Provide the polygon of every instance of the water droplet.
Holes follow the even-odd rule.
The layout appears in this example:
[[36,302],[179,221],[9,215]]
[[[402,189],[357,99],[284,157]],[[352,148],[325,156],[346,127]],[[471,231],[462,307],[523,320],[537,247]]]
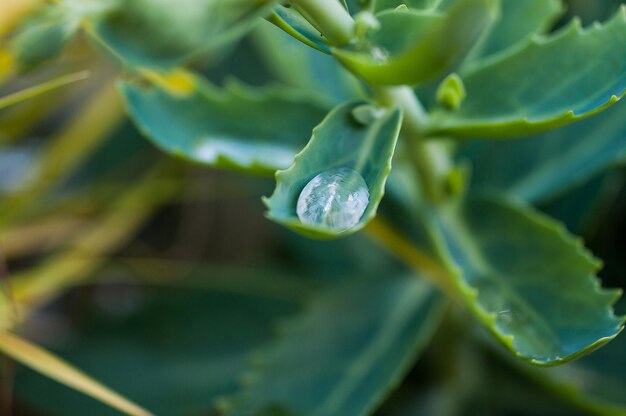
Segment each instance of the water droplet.
[[369,203],[369,194],[366,182],[360,174],[352,169],[343,167],[322,172],[313,178],[303,189],[298,199],[297,206],[297,214],[302,224],[321,226],[337,231],[341,231],[351,228],[359,222]]

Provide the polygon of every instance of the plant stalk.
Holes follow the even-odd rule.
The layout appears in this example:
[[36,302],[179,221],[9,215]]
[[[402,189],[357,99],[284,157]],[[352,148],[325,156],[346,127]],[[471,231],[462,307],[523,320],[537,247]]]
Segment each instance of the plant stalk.
[[[388,87],[375,85],[369,85],[380,104],[389,107],[398,107],[402,109],[404,115],[403,119],[402,132],[408,147],[410,159],[418,175],[424,193],[431,202],[440,202],[445,196],[445,181],[448,173],[453,166],[447,149],[438,142],[426,140],[423,133],[423,127],[426,123],[428,117],[417,97],[409,86]],[[346,43],[353,38],[355,22],[353,18],[338,0],[291,0],[301,13],[325,36],[335,45],[340,45]]]
[[292,2],[304,17],[335,45],[341,45],[347,43],[351,40],[353,35],[355,22],[338,0],[292,0]]

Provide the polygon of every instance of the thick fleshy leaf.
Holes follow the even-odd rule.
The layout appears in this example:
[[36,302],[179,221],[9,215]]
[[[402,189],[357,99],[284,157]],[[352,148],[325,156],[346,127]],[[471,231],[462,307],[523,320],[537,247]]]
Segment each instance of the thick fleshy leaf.
[[335,61],[332,57],[311,48],[303,47],[301,43],[281,30],[267,22],[261,22],[254,30],[251,37],[260,51],[262,58],[266,64],[277,76],[282,81],[289,85],[302,89],[312,91],[326,99],[331,107],[342,102],[362,97],[361,85],[356,78]]
[[[313,237],[322,238],[335,238],[353,233],[360,229],[375,217],[378,205],[383,196],[386,179],[391,169],[391,162],[399,133],[402,117],[399,109],[370,109],[378,113],[375,118],[366,122],[357,120],[354,111],[369,105],[365,102],[355,101],[337,107],[314,129],[312,138],[308,144],[295,158],[294,162],[288,169],[277,172],[276,177],[277,184],[274,193],[265,202],[269,210],[267,214],[269,218],[294,230]],[[302,189],[317,175],[340,168],[350,168],[365,181],[369,195],[367,206],[357,224],[347,229],[336,230],[326,227],[301,223],[296,213],[297,203]]]
[[369,36],[366,42],[344,48],[333,48],[333,54],[344,66],[370,83],[387,85],[414,84],[436,77],[459,61],[475,43],[488,25],[497,16],[498,0],[458,0],[445,12],[438,12],[414,10],[396,10],[384,11],[376,15],[381,25],[380,29]]
[[467,67],[461,74],[467,93],[467,98],[458,110],[452,111],[440,109],[432,115],[428,129],[430,134],[464,137],[493,137],[522,136],[558,127],[597,113],[620,99],[626,91],[626,5],[608,23],[583,30],[577,20],[558,33],[547,37],[535,37],[525,45],[509,52]]
[[506,49],[529,38],[534,34],[541,34],[546,32],[564,12],[562,2],[558,0],[501,0],[501,12],[500,17],[485,34],[470,54],[467,60],[481,59]]
[[299,40],[307,45],[325,53],[330,53],[330,49],[326,43],[325,38],[297,11],[293,8],[289,8],[279,5],[273,7],[272,15],[267,19],[290,35]]
[[276,88],[255,89],[232,82],[220,89],[187,72],[178,73],[167,78],[152,77],[155,82],[150,87],[125,81],[121,87],[131,117],[143,133],[160,148],[175,155],[194,162],[222,168],[231,168],[260,173],[272,173],[291,164],[294,156],[306,143],[312,129],[325,115],[326,107],[305,94],[290,89]]
[[517,356],[537,365],[554,365],[566,362],[592,351],[614,338],[623,328],[623,320],[614,315],[612,305],[620,295],[620,291],[602,289],[595,275],[600,265],[584,248],[580,241],[571,236],[555,221],[529,207],[496,197],[480,197],[439,209],[431,218],[439,235],[440,252],[447,253],[449,270],[456,270],[454,276],[459,290],[474,313],[501,342]]
[[85,21],[97,19],[115,7],[119,3],[114,1],[96,0],[86,2],[82,0],[59,0],[42,6],[20,29],[16,35],[9,41],[9,49],[15,56],[18,69],[24,71],[33,69],[58,55],[77,32]]
[[135,66],[159,68],[170,68],[201,54],[213,52],[247,32],[262,17],[270,13],[272,0],[183,0],[173,3],[169,0],[127,0],[116,3],[118,5],[104,15],[92,20],[89,32],[125,63]]
[[64,2],[58,5],[49,5],[43,8],[21,28],[9,44],[10,50],[15,57],[18,68],[23,71],[32,69],[59,54],[67,42],[79,28],[79,19],[70,13]]
[[374,8],[376,11],[380,11],[388,9],[394,9],[403,4],[412,9],[417,9],[424,10],[435,9],[441,2],[441,0],[371,0],[374,4]]
[[[270,344],[276,337],[275,326],[278,320],[293,316],[301,311],[307,299],[319,290],[317,285],[302,276],[290,276],[275,270],[235,268],[194,267],[180,274],[182,265],[158,262],[145,268],[149,273],[148,279],[155,279],[155,269],[162,280],[156,279],[154,285],[108,284],[94,286],[93,296],[82,297],[80,320],[67,319],[66,332],[56,334],[52,349],[114,388],[144,405],[158,415],[207,414],[220,396],[236,394],[239,388],[239,376],[248,366],[251,353]],[[45,414],[59,416],[75,415],[112,416],[112,412],[97,401],[88,399],[32,372],[19,371],[16,382],[16,397],[37,409],[45,409]]]
[[626,400],[624,393],[626,386],[626,335],[620,334],[617,338],[599,351],[569,365],[555,368],[528,370],[529,375],[539,384],[588,411],[601,415],[626,416]]
[[604,21],[617,11],[622,4],[624,4],[623,0],[607,0],[590,2],[586,0],[567,0],[567,11],[566,18],[580,17],[584,23],[592,23],[596,21]]
[[137,416],[150,416],[151,413],[125,398],[71,365],[62,360],[58,357],[42,348],[14,334],[0,330],[0,351],[24,365],[56,381],[91,397],[128,415]]
[[[226,403],[228,415],[275,414],[333,416],[338,415],[368,415],[401,380],[432,336],[441,318],[444,304],[439,294],[425,281],[408,274],[371,281],[359,279],[343,287],[321,294],[301,316],[287,322],[281,339],[259,354],[257,367],[249,375],[249,384],[243,388],[242,392]],[[294,368],[299,368],[295,377]]]
[[626,103],[620,102],[604,112],[570,126],[522,139],[502,142],[484,141],[475,141],[469,142],[461,148],[461,158],[469,159],[472,164],[472,184],[475,189],[487,188],[505,190],[525,200],[536,201],[552,197],[588,179],[614,164],[626,159]]
[[621,177],[619,170],[610,170],[598,176],[555,197],[540,202],[540,209],[550,216],[557,219],[565,225],[568,230],[575,234],[592,236],[597,235],[598,226],[606,216],[606,210],[613,205],[620,185],[626,185],[626,178]]

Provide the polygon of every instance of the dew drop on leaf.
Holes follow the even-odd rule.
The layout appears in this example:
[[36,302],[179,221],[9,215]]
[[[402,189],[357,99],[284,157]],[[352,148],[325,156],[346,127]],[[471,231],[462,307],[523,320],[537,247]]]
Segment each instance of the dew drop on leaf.
[[303,224],[325,227],[337,231],[345,230],[357,225],[369,203],[369,194],[366,182],[360,174],[352,169],[344,167],[323,172],[314,177],[303,189],[298,199],[297,206],[297,216]]

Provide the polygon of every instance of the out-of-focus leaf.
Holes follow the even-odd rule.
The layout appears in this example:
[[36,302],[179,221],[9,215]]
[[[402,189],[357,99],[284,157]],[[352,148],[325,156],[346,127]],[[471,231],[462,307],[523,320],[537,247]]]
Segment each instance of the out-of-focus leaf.
[[306,143],[312,129],[325,116],[326,108],[309,95],[288,88],[270,87],[262,89],[255,89],[233,82],[228,84],[221,90],[196,76],[188,73],[177,73],[163,82],[159,81],[147,86],[124,82],[121,87],[131,117],[143,133],[160,148],[175,155],[194,162],[222,168],[232,168],[257,173],[272,173],[291,164],[294,156]]
[[79,28],[78,22],[65,18],[67,17],[59,7],[55,6],[49,6],[23,26],[19,32],[11,41],[10,48],[16,58],[15,62],[21,70],[27,70],[33,68],[46,61],[58,55],[71,37]]
[[427,128],[430,134],[463,137],[485,137],[496,138],[527,135],[558,127],[592,115],[617,102],[626,92],[626,7],[622,7],[620,11],[607,23],[582,30],[578,20],[556,34],[545,37],[535,37],[521,47],[467,67],[461,74],[468,95],[459,109],[452,111],[441,109],[434,112]]
[[[354,110],[368,104],[357,100],[337,107],[314,129],[312,138],[308,144],[296,157],[291,167],[276,173],[276,189],[270,198],[265,200],[269,218],[296,231],[316,238],[335,238],[348,235],[359,230],[375,217],[378,205],[383,196],[385,183],[391,168],[391,163],[402,120],[401,112],[397,109],[371,109],[380,113],[369,124],[355,120]],[[355,226],[344,230],[336,230],[318,225],[303,224],[296,215],[296,207],[299,195],[305,186],[317,175],[339,168],[349,168],[361,176],[368,188],[369,198],[367,208]],[[339,193],[345,191],[338,188]]]
[[604,290],[595,276],[600,264],[584,248],[581,243],[566,232],[558,223],[526,206],[495,197],[480,197],[446,207],[441,207],[430,219],[439,233],[438,242],[441,252],[447,252],[449,269],[453,272],[458,289],[465,298],[471,310],[504,345],[517,356],[537,365],[554,365],[566,362],[597,349],[615,337],[623,328],[623,320],[615,316],[612,306],[620,294],[619,290]]
[[261,22],[255,29],[252,36],[256,43],[266,64],[283,82],[301,89],[312,90],[326,98],[332,106],[359,97],[358,81],[331,57],[311,48],[302,47],[301,43],[282,31],[266,22]]
[[504,190],[528,201],[544,200],[559,194],[574,186],[583,182],[614,164],[626,160],[626,104],[618,103],[602,113],[566,127],[541,134],[521,139],[501,142],[487,141],[472,141],[461,147],[461,157],[469,159],[472,164],[472,173],[473,187],[477,189],[486,188]]
[[106,14],[91,21],[90,31],[103,45],[128,65],[157,68],[170,68],[201,54],[213,52],[246,33],[262,17],[270,13],[273,0],[183,0],[173,3],[169,0],[125,0],[120,2]]
[[569,19],[577,17],[581,19],[585,23],[592,23],[596,21],[602,21],[606,19],[610,16],[624,3],[623,0],[611,0],[595,1],[591,2],[586,0],[567,0],[567,14],[564,18]]
[[467,60],[482,59],[512,46],[529,38],[534,34],[541,34],[547,31],[563,13],[563,3],[559,0],[501,0],[501,12],[500,17],[485,34],[469,55]]
[[402,378],[431,337],[442,316],[442,299],[429,284],[410,275],[398,276],[387,276],[383,279],[353,281],[342,288],[334,288],[320,295],[303,314],[287,322],[283,337],[259,354],[259,365],[251,372],[249,384],[225,406],[229,415],[268,414],[332,416],[339,415],[368,415]]
[[279,5],[275,5],[272,14],[268,20],[287,33],[305,44],[322,52],[330,54],[330,50],[323,36],[299,13],[293,8],[289,8]]
[[29,88],[23,90],[0,98],[0,111],[4,108],[21,102],[47,92],[87,78],[90,72],[84,71],[82,72],[65,75]]
[[126,414],[134,416],[148,416],[152,414],[138,406],[87,375],[49,352],[16,335],[0,330],[0,350],[17,361],[71,388],[81,392]]
[[9,45],[10,49],[15,56],[18,69],[25,70],[30,70],[55,57],[60,53],[71,38],[76,34],[84,20],[97,18],[119,2],[115,1],[94,0],[87,2],[80,0],[59,0],[42,8],[29,20],[21,27],[16,36],[11,40]]
[[[147,285],[105,284],[95,287],[94,296],[86,299],[80,320],[74,322],[69,336],[56,339],[54,350],[126,395],[144,404],[158,415],[202,414],[209,411],[220,396],[233,394],[238,390],[240,374],[248,367],[251,352],[267,345],[274,339],[276,322],[300,311],[304,301],[317,290],[315,285],[301,276],[293,277],[276,270],[196,267],[181,272],[186,266],[181,264],[154,263],[162,273],[164,280]],[[19,373],[16,385],[18,398],[53,415],[64,416],[69,414],[100,416],[113,414],[95,401],[88,401],[68,390],[60,388],[32,373]]]
[[414,84],[436,77],[461,59],[470,48],[477,41],[487,25],[497,16],[498,0],[458,0],[446,11],[441,13],[429,11],[411,10],[394,10],[384,11],[376,15],[381,25],[380,29],[369,36],[366,42],[344,48],[333,48],[332,53],[344,66],[370,83],[387,85]]
[[403,4],[412,9],[426,10],[431,9],[435,9],[441,2],[441,0],[371,0],[374,4],[374,9],[377,11],[381,11],[387,9],[394,9]]
[[603,220],[607,211],[615,200],[621,186],[625,183],[620,176],[619,172],[609,171],[586,182],[581,186],[576,187],[555,198],[550,199],[540,205],[542,211],[562,222],[568,230],[575,234],[593,238],[595,234],[598,223]]

